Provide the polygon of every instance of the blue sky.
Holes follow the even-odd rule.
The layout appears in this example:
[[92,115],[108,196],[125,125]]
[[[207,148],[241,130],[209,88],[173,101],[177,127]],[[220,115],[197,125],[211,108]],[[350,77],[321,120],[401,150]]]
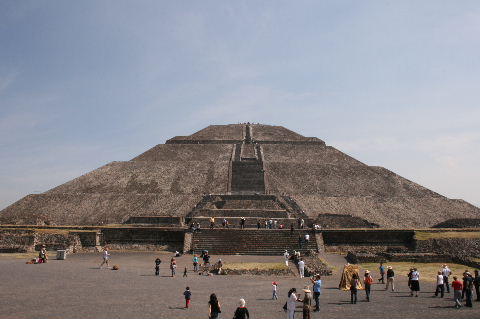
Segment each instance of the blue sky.
[[451,198],[462,198],[480,207],[480,35],[480,1],[341,1],[28,1],[1,0],[0,6],[0,209],[28,194],[42,192],[112,161],[128,160],[175,135],[188,135],[210,124],[224,124],[250,121],[285,126],[307,136],[314,136],[368,164],[382,166]]

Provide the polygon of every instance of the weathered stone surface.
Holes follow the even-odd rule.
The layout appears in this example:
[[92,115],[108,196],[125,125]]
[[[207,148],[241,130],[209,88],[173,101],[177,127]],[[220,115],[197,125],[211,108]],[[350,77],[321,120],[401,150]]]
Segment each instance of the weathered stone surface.
[[[316,138],[306,137],[280,126],[235,124],[231,125],[212,125],[189,136],[179,136],[170,140],[164,145],[158,145],[129,161],[113,162],[41,194],[28,195],[0,212],[0,224],[61,225],[98,225],[123,223],[133,216],[169,216],[184,217],[191,213],[195,206],[208,194],[271,194],[279,198],[290,198],[288,212],[293,218],[316,220],[325,227],[371,227],[375,226],[395,228],[416,227],[429,227],[443,222],[447,218],[480,219],[480,209],[461,200],[451,200],[404,178],[384,168],[365,165]],[[248,201],[239,200],[236,209],[250,208]],[[342,214],[345,218],[331,218]]]

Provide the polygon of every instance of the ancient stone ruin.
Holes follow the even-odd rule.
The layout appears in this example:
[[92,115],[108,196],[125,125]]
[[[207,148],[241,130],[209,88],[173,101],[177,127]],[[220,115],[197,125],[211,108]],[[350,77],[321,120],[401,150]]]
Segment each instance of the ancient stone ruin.
[[[450,220],[479,221],[480,209],[462,200],[449,199],[381,167],[367,165],[345,154],[315,137],[305,137],[282,126],[248,124],[212,125],[189,136],[176,136],[128,161],[115,161],[43,193],[28,195],[0,212],[0,224],[4,227],[60,227],[93,232],[97,242],[124,244],[164,241],[185,245],[191,249],[209,248],[220,253],[234,253],[245,252],[263,254],[276,254],[297,245],[295,239],[309,232],[316,237],[310,226],[317,224],[324,230],[356,228],[383,229],[428,228]],[[259,223],[262,229],[270,219],[275,221],[274,228],[282,232],[265,235],[255,231]],[[222,228],[221,221],[228,220],[229,228],[216,231],[207,231],[212,216],[216,219],[216,228]],[[183,237],[191,223],[199,223],[203,232]],[[313,238],[303,249],[318,249],[318,241]],[[326,237],[338,242],[338,236],[330,232]],[[169,233],[159,234],[159,227],[168,228]],[[238,229],[243,217],[246,230]],[[231,247],[232,240],[241,242],[238,247]],[[296,233],[286,232],[293,225]],[[303,219],[304,228],[297,227]]]

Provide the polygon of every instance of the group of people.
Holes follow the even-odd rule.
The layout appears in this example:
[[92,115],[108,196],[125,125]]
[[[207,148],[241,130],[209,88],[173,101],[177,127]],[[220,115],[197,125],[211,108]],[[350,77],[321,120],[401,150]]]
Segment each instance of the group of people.
[[[302,290],[304,293],[303,297],[299,294],[297,292],[296,288],[291,288],[288,292],[288,297],[287,301],[284,306],[284,309],[287,313],[287,319],[294,319],[295,310],[297,306],[297,302],[302,302],[302,314],[304,319],[310,319],[313,305],[312,305],[315,301],[315,305],[313,311],[318,313],[320,310],[320,304],[319,299],[321,292],[321,284],[322,286],[321,276],[318,274],[310,279],[313,285],[313,296],[309,286],[305,286]],[[276,282],[274,282],[274,292],[274,296],[276,293]]]
[[[215,293],[211,293],[208,303],[208,319],[217,319],[220,317],[221,309],[221,305]],[[234,314],[233,319],[248,319],[250,316],[248,309],[246,307],[246,300],[242,298],[239,300],[239,304]],[[192,296],[192,292],[190,291],[190,287],[186,287],[186,289],[183,294],[185,299],[185,308],[190,308],[190,305]]]
[[[457,276],[453,276],[453,281],[451,285],[454,291],[455,308],[460,308],[462,305],[462,300],[465,300],[465,306],[472,307],[473,293],[475,289],[477,301],[480,301],[480,279],[479,270],[474,270],[474,277],[467,268],[463,273],[461,279]],[[433,296],[443,298],[445,293],[450,293],[449,277],[453,274],[448,265],[444,264],[441,270],[437,271],[436,282],[436,288]],[[420,290],[420,273],[416,267],[412,267],[407,275],[408,279],[408,286],[410,289],[410,295],[417,297]],[[380,263],[379,270],[381,276],[378,280],[379,283],[384,283],[384,279],[386,274],[387,281],[385,289],[386,291],[391,285],[391,291],[395,290],[394,282],[395,274],[392,267],[388,265],[386,273],[383,263]]]

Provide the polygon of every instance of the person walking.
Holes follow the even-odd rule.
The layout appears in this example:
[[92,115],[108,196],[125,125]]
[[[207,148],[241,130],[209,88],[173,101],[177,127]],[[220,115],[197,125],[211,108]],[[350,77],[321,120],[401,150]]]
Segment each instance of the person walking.
[[176,269],[177,267],[176,263],[176,259],[174,258],[172,258],[170,262],[171,275],[173,278],[176,273]]
[[371,275],[369,270],[366,270],[365,273],[364,280],[364,284],[366,296],[366,301],[369,302],[370,300],[371,290],[371,286],[373,283],[373,279]]
[[109,268],[109,261],[110,255],[108,249],[109,251],[108,247],[105,247],[103,253],[103,261],[100,266],[100,269],[103,269],[103,265],[106,264],[106,267]]
[[193,264],[193,268],[194,272],[198,272],[198,267],[199,259],[197,255],[195,254],[192,260]]
[[156,258],[155,263],[155,275],[158,276],[159,276],[160,268],[161,261],[160,258]]
[[303,258],[300,258],[299,263],[298,261],[298,266],[300,278],[304,278],[305,262],[304,264]]
[[233,319],[248,319],[249,317],[249,313],[247,308],[246,307],[246,303],[244,299],[242,297],[239,301],[239,308],[238,306],[234,314]]
[[191,297],[190,287],[187,286],[185,292],[184,291],[185,303],[185,308],[189,308]]
[[294,315],[296,306],[296,303],[298,299],[296,293],[296,288],[292,288],[289,293],[290,293],[290,296],[288,297],[287,306],[287,319],[294,319]]
[[272,281],[272,300],[277,300],[278,298],[277,289],[278,283],[274,281],[273,283]]
[[209,319],[218,319],[221,312],[221,306],[219,302],[218,301],[216,294],[213,293],[210,295],[210,299],[208,303],[209,307]]
[[454,292],[455,308],[459,309],[462,305],[461,300],[462,302],[462,297],[463,285],[461,281],[455,276],[453,276],[452,289],[453,287]]
[[444,288],[448,294],[449,292],[450,294],[449,279],[450,274],[451,276],[451,271],[447,265],[448,264],[444,264],[443,266],[442,273],[444,285],[445,286]]
[[385,268],[383,264],[383,262],[380,262],[379,270],[381,278],[378,279],[378,282],[384,284]]
[[315,303],[315,307],[314,312],[319,312],[320,310],[320,304],[319,300],[321,293],[321,284],[322,286],[321,276],[322,275],[318,274],[314,277],[316,278],[311,278],[311,282],[313,283],[313,295]]
[[393,270],[392,266],[388,266],[387,269],[387,274],[386,272],[387,278],[387,282],[385,290],[388,290],[389,286],[390,284],[391,286],[391,291],[393,291],[395,290],[394,283],[395,274]]
[[212,215],[212,217],[210,217],[210,227],[212,230],[215,226],[215,219]]
[[297,300],[303,303],[302,309],[303,315],[303,319],[311,319],[310,315],[312,300],[311,289],[310,291],[309,286],[305,286],[303,290],[304,294],[305,292],[303,299],[299,299]]
[[188,277],[187,271],[187,267],[185,266],[184,270],[183,277]]
[[351,284],[350,288],[351,294],[351,304],[356,304],[357,302],[357,295],[359,283],[359,279],[357,274],[355,273],[354,273],[351,280]]
[[474,280],[474,285],[476,293],[476,301],[480,301],[480,279],[479,272],[480,271],[476,270],[474,272],[475,275]]
[[304,239],[305,247],[308,248],[309,240],[310,240],[310,236],[307,232],[304,236]]
[[444,296],[444,277],[442,271],[438,271],[436,280],[437,284],[436,290],[434,295],[437,297],[440,291],[441,298],[445,297]]
[[417,268],[413,268],[413,271],[411,275],[411,288],[410,286],[411,292],[411,296],[413,296],[415,292],[415,298],[416,297],[418,297],[418,293],[420,290],[420,286],[419,282],[420,274],[417,270]]
[[240,225],[241,229],[244,229],[245,228],[245,224],[246,220],[243,216],[240,220]]

